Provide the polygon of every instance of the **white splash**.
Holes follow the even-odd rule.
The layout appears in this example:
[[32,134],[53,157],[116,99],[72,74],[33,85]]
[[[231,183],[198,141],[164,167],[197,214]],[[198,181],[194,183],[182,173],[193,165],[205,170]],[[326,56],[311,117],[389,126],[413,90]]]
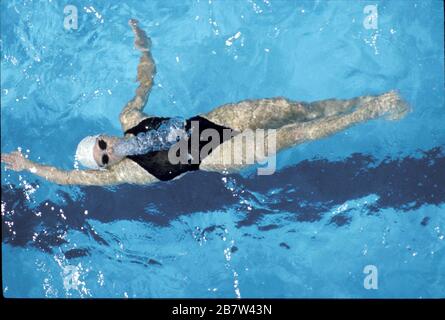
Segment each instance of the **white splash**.
[[241,36],[241,32],[238,31],[236,34],[230,37],[225,41],[225,45],[228,46],[232,46],[233,42]]

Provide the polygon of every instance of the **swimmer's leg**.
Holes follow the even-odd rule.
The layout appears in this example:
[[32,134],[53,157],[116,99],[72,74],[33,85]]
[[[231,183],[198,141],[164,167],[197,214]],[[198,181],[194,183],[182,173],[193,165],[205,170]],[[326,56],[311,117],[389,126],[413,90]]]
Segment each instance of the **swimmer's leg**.
[[275,129],[290,124],[309,121],[325,117],[347,113],[352,111],[362,101],[369,97],[359,97],[351,99],[331,99],[309,103],[292,101],[284,98],[275,98],[252,100],[247,100],[236,103],[227,104],[219,107],[202,116],[213,122],[241,131],[247,129],[255,129],[259,128],[266,129]]
[[392,91],[376,97],[369,96],[359,98],[356,110],[346,114],[332,116],[303,123],[291,124],[278,129],[276,135],[276,146],[277,152],[281,150],[307,141],[319,139],[339,132],[359,123],[384,116],[389,120],[397,120],[402,118],[409,112],[410,108],[401,98],[396,92]]
[[138,27],[138,21],[134,19],[130,19],[129,24],[133,31],[135,38],[135,48],[141,52],[141,55],[137,70],[137,80],[139,83],[135,96],[131,101],[129,101],[120,114],[120,120],[123,131],[125,131],[138,124],[141,118],[148,117],[142,111],[146,104],[148,97],[153,85],[153,80],[156,73],[156,67],[150,50],[151,42],[144,31]]
[[309,112],[305,104],[279,97],[274,98],[251,100],[246,100],[236,103],[231,103],[223,105],[202,116],[213,122],[240,131],[247,129],[266,128],[278,128],[286,124],[295,122],[306,121],[309,119],[316,118],[317,114]]
[[[359,102],[356,110],[345,114],[336,115],[305,122],[289,124],[275,130],[275,152],[306,142],[322,138],[346,129],[356,124],[383,116],[387,116],[387,119],[394,120],[402,118],[409,110],[408,106],[394,91],[377,97],[363,97]],[[236,136],[230,140],[223,143],[213,152],[203,160],[200,166],[202,170],[222,172],[225,171],[233,172],[244,168],[250,164],[242,164],[234,162],[233,150],[235,150]],[[270,157],[273,153],[265,153],[264,150],[268,150],[269,137],[264,138],[264,145],[261,149],[263,152],[259,157],[265,154]],[[232,151],[232,153],[224,152],[224,148]]]

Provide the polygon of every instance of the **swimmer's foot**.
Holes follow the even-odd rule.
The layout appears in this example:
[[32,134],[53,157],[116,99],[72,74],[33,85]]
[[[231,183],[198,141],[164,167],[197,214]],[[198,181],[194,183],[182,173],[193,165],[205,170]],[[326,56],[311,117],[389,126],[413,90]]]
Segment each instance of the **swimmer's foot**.
[[149,50],[151,46],[151,42],[144,31],[140,29],[138,24],[139,24],[138,20],[134,19],[130,19],[129,22],[128,22],[135,36],[135,43],[134,41],[135,48],[142,52],[146,51],[150,51]]
[[396,91],[391,91],[378,97],[380,104],[384,109],[386,111],[384,115],[385,119],[390,120],[399,120],[403,118],[410,110],[409,106],[400,96]]
[[388,120],[397,120],[401,119],[410,111],[410,107],[408,105],[400,96],[396,91],[391,91],[376,97],[368,96],[359,98],[362,100],[358,104],[360,112],[365,113],[369,119],[370,118],[383,117]]

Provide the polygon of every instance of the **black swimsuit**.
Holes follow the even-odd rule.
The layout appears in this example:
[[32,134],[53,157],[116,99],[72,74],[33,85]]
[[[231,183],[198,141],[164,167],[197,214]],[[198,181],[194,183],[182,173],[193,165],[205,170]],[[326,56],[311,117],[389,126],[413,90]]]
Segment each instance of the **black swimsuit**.
[[[199,163],[184,163],[172,164],[168,158],[168,150],[164,150],[162,151],[155,151],[147,153],[148,154],[127,156],[130,159],[134,161],[152,175],[162,181],[167,181],[176,177],[185,172],[199,170],[199,165],[203,159],[199,159]],[[228,136],[223,134],[223,129],[230,129],[226,127],[218,125],[200,116],[196,116],[186,120],[185,128],[188,130],[192,128],[192,124],[199,123],[199,134],[206,129],[216,129],[223,141],[228,140]],[[134,127],[126,131],[125,134],[129,133],[134,135],[151,130],[157,130],[161,124],[171,118],[161,117],[150,117],[142,121]],[[199,152],[209,142],[199,140]],[[190,154],[192,154],[191,143],[188,144]],[[235,132],[231,129],[232,135]]]

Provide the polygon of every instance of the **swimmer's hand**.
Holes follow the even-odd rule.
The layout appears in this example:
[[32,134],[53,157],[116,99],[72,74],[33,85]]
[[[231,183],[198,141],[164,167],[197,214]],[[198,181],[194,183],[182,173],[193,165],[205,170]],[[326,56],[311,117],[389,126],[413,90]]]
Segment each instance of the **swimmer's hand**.
[[143,52],[144,51],[149,51],[151,46],[151,41],[143,30],[139,28],[138,24],[138,20],[134,19],[130,19],[129,22],[128,22],[135,36],[135,40],[134,42],[135,48]]
[[21,171],[30,168],[31,161],[24,157],[22,153],[19,151],[15,151],[8,154],[1,154],[1,162],[6,164],[6,169],[9,169],[15,171]]

